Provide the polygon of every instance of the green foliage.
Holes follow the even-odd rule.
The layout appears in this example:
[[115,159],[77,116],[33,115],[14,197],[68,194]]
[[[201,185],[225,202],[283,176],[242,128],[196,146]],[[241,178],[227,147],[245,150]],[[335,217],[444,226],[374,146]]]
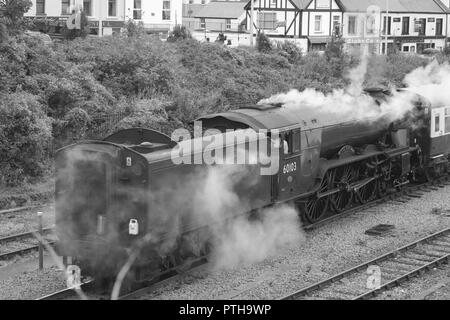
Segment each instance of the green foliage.
[[6,25],[0,21],[0,44],[4,42],[8,39],[8,33]]
[[192,37],[188,29],[184,26],[180,25],[176,25],[172,31],[171,32],[167,40],[169,42],[174,42],[182,40],[191,39]]
[[18,93],[5,94],[0,97],[0,185],[12,186],[30,179],[41,176],[44,172],[48,164],[48,155],[47,148],[52,139],[51,134],[51,123],[37,97],[27,93],[17,92]]
[[332,37],[332,41],[328,43],[326,47],[325,54],[326,59],[330,65],[330,72],[332,72],[333,76],[337,77],[340,75],[342,75],[348,62],[349,56],[345,53],[344,48],[345,42],[342,38],[341,34],[335,32]]
[[279,54],[287,58],[290,63],[293,64],[299,63],[302,57],[302,50],[294,43],[290,41],[284,41],[282,42],[277,42],[276,45],[277,49],[279,52]]
[[27,26],[24,22],[23,15],[30,9],[32,5],[32,1],[28,0],[0,0],[0,24],[4,24],[10,34],[17,34],[21,32]]
[[262,32],[258,32],[256,39],[256,47],[259,52],[265,53],[269,53],[271,52],[273,48],[269,38]]
[[140,127],[143,128],[150,128],[161,131],[170,132],[167,129],[169,118],[168,114],[165,109],[165,103],[160,99],[154,98],[156,99],[142,99],[132,102],[132,113],[128,116],[121,120],[116,126],[116,130]]
[[[91,136],[93,130],[106,121],[103,115],[115,115],[111,127],[117,122],[115,129],[139,126],[160,130],[169,135],[176,128],[191,126],[192,121],[203,115],[230,110],[256,103],[263,98],[292,89],[302,90],[312,88],[325,92],[348,85],[343,75],[358,62],[343,52],[338,39],[328,47],[326,54],[309,53],[302,56],[300,49],[290,42],[278,43],[274,49],[266,36],[270,49],[261,50],[247,47],[230,48],[216,43],[201,43],[193,39],[173,34],[175,41],[163,42],[135,29],[138,25],[133,24],[134,31],[123,36],[78,38],[58,44],[46,45],[38,38],[25,35],[11,36],[0,43],[0,131],[9,138],[1,141],[0,158],[3,164],[10,161],[3,156],[3,150],[11,150],[12,160],[0,173],[0,178],[4,183],[13,184],[38,177],[45,172],[47,147],[54,139],[57,147]],[[374,57],[369,60],[368,82],[400,85],[405,74],[429,60],[414,56],[392,55],[386,57]],[[31,159],[40,165],[31,166],[25,159]],[[11,122],[11,117],[25,120]],[[23,143],[32,140],[34,145]]]
[[76,40],[61,48],[61,54],[66,56],[68,60],[78,65],[81,64],[87,67],[92,73],[97,81],[108,88],[117,96],[150,95],[161,93],[165,94],[170,92],[170,84],[173,80],[174,76],[174,71],[171,63],[164,52],[162,43],[158,40],[153,40],[149,37],[141,38],[111,37],[104,37],[102,38],[89,38],[85,40]]
[[145,35],[144,26],[142,21],[137,22],[131,19],[127,19],[129,20],[125,23],[126,36],[131,37],[140,37],[144,35]]

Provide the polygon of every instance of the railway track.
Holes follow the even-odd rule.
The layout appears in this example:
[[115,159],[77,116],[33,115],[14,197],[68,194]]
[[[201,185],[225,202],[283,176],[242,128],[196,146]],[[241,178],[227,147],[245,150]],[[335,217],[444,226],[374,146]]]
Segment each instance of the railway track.
[[0,210],[0,215],[5,214],[18,212],[25,211],[32,209],[40,208],[46,206],[41,204],[39,205],[35,205],[19,207],[15,208],[7,209]]
[[[405,203],[412,199],[419,198],[426,193],[434,191],[444,187],[450,183],[449,177],[444,177],[444,178],[429,182],[417,185],[412,185],[406,186],[402,189],[378,199],[372,201],[349,209],[337,215],[334,215],[317,223],[305,226],[304,227],[305,230],[312,230],[348,215],[362,210],[366,210],[385,202],[392,202]],[[155,290],[160,287],[178,279],[183,273],[175,272],[166,272],[154,278],[158,280],[151,281],[144,285],[140,288],[118,298],[121,300],[126,300],[138,298]],[[76,293],[73,289],[66,289],[44,297],[37,300],[65,299],[69,297],[73,297]],[[191,272],[207,266],[207,259],[203,257],[198,259],[199,261],[193,263],[193,267],[188,269],[186,272]],[[86,288],[91,288],[92,284],[91,282]],[[239,294],[235,294],[237,297]]]
[[[369,299],[406,281],[413,277],[422,275],[425,272],[433,268],[449,262],[450,258],[450,228],[446,229],[426,237],[357,266],[284,297],[280,300],[324,299],[337,299],[356,300]],[[380,284],[368,283],[369,275],[379,274]]]
[[[7,246],[13,244],[13,248],[18,246],[22,248],[10,250],[6,252],[0,254],[0,261],[9,259],[16,256],[36,251],[40,248],[38,243],[30,245],[30,241],[34,239],[34,233],[39,231],[35,231],[33,232],[29,232],[8,236],[0,238],[0,246]],[[44,235],[49,235],[53,230],[52,226],[48,228],[44,228],[43,231]],[[54,240],[48,240],[49,244],[54,244]]]
[[[151,280],[143,283],[132,291],[118,297],[118,300],[130,300],[153,291],[177,279],[186,272],[192,272],[207,266],[207,257],[202,257],[191,262],[191,266],[185,271],[181,272],[176,270],[175,268],[164,272],[156,276]],[[74,288],[68,288],[46,295],[35,300],[64,300],[77,298],[78,294]],[[97,298],[105,300],[109,299],[112,297],[106,294],[100,295],[95,292],[96,287],[96,283],[94,279],[90,279],[81,283],[80,288],[85,292],[87,299],[91,293]]]

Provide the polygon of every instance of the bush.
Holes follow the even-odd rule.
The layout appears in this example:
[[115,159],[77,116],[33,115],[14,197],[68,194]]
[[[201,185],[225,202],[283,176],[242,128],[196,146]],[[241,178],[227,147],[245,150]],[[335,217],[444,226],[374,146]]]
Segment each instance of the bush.
[[256,47],[259,52],[266,53],[270,53],[272,50],[272,45],[269,38],[262,32],[258,32],[256,39]]
[[131,114],[120,121],[116,126],[116,130],[138,127],[162,131],[164,131],[163,127],[167,124],[169,119],[167,114],[165,110],[165,105],[162,100],[158,99],[141,99],[143,100],[138,100],[133,103]]
[[10,186],[16,185],[30,179],[42,177],[48,165],[48,147],[52,140],[51,131],[51,121],[44,113],[42,104],[38,101],[38,97],[23,92],[1,95],[0,102],[0,184]]
[[125,28],[126,32],[125,34],[129,37],[139,37],[144,35],[145,34],[144,25],[142,21],[137,22],[133,21],[135,20],[129,19],[128,20],[125,24]]
[[302,50],[294,43],[290,41],[285,41],[281,42],[277,42],[277,49],[282,56],[286,57],[291,64],[294,64],[299,63],[302,57]]
[[178,25],[177,24],[171,32],[167,40],[169,42],[174,42],[182,40],[191,39],[192,37],[189,31],[185,26]]

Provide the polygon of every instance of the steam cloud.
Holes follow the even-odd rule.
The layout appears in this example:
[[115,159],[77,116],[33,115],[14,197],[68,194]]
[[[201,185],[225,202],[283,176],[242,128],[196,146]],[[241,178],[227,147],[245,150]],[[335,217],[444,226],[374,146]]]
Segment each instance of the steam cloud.
[[[170,178],[169,187],[156,188],[156,192],[151,192],[151,199],[152,207],[149,214],[158,220],[164,211],[167,220],[160,222],[161,231],[166,232],[170,230],[165,244],[161,249],[160,255],[170,252],[176,245],[169,239],[174,239],[182,233],[182,228],[187,219],[191,225],[209,226],[210,231],[208,235],[212,237],[213,250],[211,257],[213,267],[217,269],[232,268],[239,265],[259,262],[285,248],[298,243],[303,238],[298,214],[295,209],[286,205],[262,210],[256,219],[249,219],[246,214],[253,206],[250,195],[239,193],[243,190],[247,191],[256,188],[262,178],[257,168],[250,169],[241,165],[204,166],[191,175],[177,181],[183,181],[174,188]],[[191,244],[193,246],[202,245],[207,239],[193,238]],[[156,232],[154,222],[151,231]],[[168,197],[173,197],[171,201],[166,201]],[[195,252],[195,248],[189,248]]]
[[336,89],[327,94],[308,88],[301,92],[297,90],[292,90],[286,93],[275,95],[267,99],[260,100],[259,104],[276,103],[282,103],[284,107],[305,115],[306,121],[308,115],[314,115],[321,123],[332,124],[347,121],[373,122],[382,119],[388,122],[392,122],[403,119],[408,112],[413,111],[416,94],[420,94],[436,105],[445,105],[450,104],[450,67],[448,63],[439,64],[436,60],[424,67],[416,69],[406,76],[404,80],[407,90],[398,91],[393,88],[391,97],[379,104],[368,95],[363,94],[363,85],[367,72],[367,58],[363,57],[360,64],[355,68],[349,71],[347,78],[351,82],[345,89]]

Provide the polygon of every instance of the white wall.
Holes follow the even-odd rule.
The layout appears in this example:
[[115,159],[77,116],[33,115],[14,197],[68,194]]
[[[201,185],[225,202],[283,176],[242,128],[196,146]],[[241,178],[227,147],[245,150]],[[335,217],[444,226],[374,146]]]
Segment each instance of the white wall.
[[[96,19],[100,18],[104,20],[125,20],[125,13],[124,8],[125,0],[116,0],[117,7],[116,12],[117,15],[114,17],[108,17],[108,0],[91,0],[91,15],[88,17],[96,18]],[[61,9],[62,7],[61,0],[45,0],[45,12],[47,16],[53,17],[62,15]],[[32,0],[32,6],[25,16],[36,16],[36,0]],[[75,8],[79,5],[80,9],[83,5],[83,0],[71,0],[71,6]]]
[[[148,1],[142,0],[142,23],[147,24],[169,25],[172,27],[178,24],[182,24],[182,10],[183,0],[171,0],[171,11],[170,20],[163,20],[162,18],[163,0],[154,0]],[[126,19],[133,17],[133,12],[134,0],[125,0]]]

